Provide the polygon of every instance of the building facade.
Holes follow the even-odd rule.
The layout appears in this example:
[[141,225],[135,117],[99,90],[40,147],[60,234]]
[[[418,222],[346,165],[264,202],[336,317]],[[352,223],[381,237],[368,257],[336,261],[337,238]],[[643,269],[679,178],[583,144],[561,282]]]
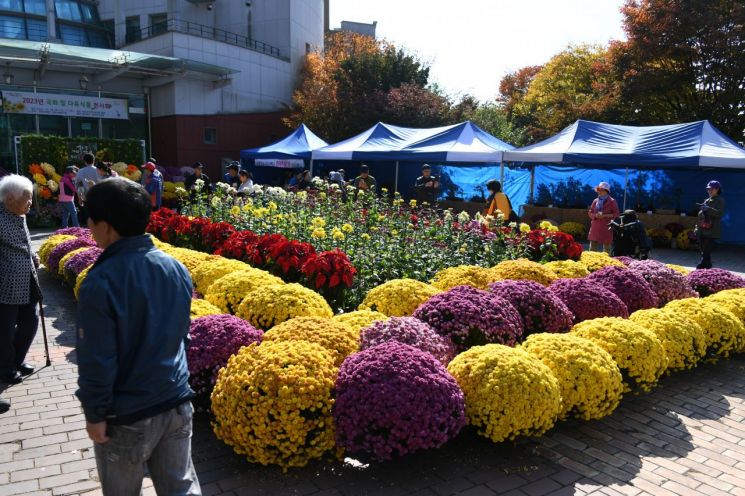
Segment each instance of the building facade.
[[59,94],[117,100],[128,109],[127,116],[111,119],[106,116],[54,115],[13,112],[8,106],[0,117],[0,137],[4,146],[0,153],[0,165],[7,161],[6,145],[15,133],[36,132],[70,136],[139,137],[149,142],[148,151],[163,164],[181,166],[200,160],[216,173],[225,160],[237,158],[239,149],[262,145],[287,133],[280,120],[292,106],[292,95],[307,52],[323,48],[325,2],[321,0],[213,0],[101,0],[95,3],[84,0],[0,0],[0,63],[5,74],[1,91],[22,94]]

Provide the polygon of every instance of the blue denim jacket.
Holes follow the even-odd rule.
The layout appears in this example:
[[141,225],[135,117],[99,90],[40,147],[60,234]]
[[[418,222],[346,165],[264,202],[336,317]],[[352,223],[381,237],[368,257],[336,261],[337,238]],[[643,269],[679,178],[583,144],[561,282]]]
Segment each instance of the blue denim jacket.
[[121,239],[105,249],[86,277],[79,291],[77,335],[76,347],[79,370],[78,389],[76,393],[82,404],[86,419],[91,422],[107,421],[113,424],[127,424],[161,413],[189,399],[193,394],[188,383],[189,376],[184,345],[189,332],[192,285],[190,275],[184,266],[155,247],[148,234]]

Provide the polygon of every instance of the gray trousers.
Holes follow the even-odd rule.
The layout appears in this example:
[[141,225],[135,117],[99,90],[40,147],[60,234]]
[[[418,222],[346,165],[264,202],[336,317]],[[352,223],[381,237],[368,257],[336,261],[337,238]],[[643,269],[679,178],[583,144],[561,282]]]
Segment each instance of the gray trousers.
[[201,490],[191,458],[191,446],[193,407],[188,401],[179,406],[163,413],[129,425],[112,425],[107,428],[110,439],[106,444],[94,444],[97,466],[103,493],[107,496],[140,496],[146,466],[158,495],[167,496],[201,496]]

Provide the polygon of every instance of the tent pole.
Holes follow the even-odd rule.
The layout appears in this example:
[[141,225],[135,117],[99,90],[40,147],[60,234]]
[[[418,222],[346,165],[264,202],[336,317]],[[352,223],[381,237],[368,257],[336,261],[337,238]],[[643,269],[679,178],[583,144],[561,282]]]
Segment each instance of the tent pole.
[[501,183],[503,190],[504,188],[504,172],[505,174],[504,167],[504,163],[502,162],[500,162],[500,185]]
[[629,169],[627,166],[626,170],[624,188],[623,211],[624,210],[625,211],[626,210],[627,196],[628,183],[629,175]]
[[309,170],[312,178],[313,172],[313,160],[311,157],[310,161],[310,165]]
[[531,170],[529,192],[529,204],[534,204],[534,197],[535,175],[535,166],[531,166]]
[[395,166],[395,174],[394,189],[394,193],[397,192],[398,192],[398,185],[399,167],[399,163],[400,162],[396,161]]

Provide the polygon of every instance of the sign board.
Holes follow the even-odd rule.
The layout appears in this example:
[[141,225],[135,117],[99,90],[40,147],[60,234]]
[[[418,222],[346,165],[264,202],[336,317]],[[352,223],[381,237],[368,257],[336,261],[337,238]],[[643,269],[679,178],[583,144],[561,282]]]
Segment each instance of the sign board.
[[290,169],[302,169],[304,166],[304,161],[301,159],[255,159],[255,165],[259,167],[272,167]]
[[128,119],[128,101],[124,99],[103,98],[77,95],[54,94],[11,91],[2,91],[2,108],[5,113],[33,114],[114,119]]

